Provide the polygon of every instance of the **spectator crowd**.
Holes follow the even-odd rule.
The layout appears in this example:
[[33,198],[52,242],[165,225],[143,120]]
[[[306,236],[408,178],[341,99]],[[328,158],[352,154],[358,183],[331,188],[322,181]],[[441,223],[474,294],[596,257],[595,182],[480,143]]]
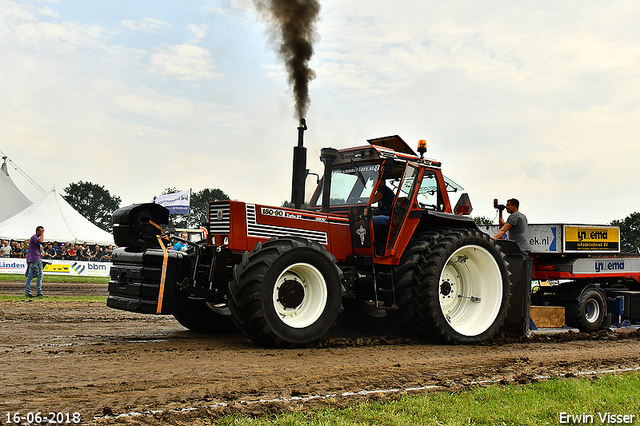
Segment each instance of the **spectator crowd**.
[[[42,260],[76,260],[106,262],[111,261],[111,255],[114,249],[113,245],[105,246],[96,245],[82,244],[52,242],[54,243],[46,243],[41,246],[41,256]],[[15,258],[26,258],[29,240],[23,241],[12,240],[9,242],[3,239],[0,242],[0,256],[4,258],[6,257]]]

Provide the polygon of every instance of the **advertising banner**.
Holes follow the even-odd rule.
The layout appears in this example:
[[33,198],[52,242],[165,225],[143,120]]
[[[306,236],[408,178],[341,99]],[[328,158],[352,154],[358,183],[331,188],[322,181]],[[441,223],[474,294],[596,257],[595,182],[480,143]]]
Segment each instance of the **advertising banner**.
[[[529,243],[534,253],[578,253],[583,252],[620,253],[620,228],[611,226],[552,224],[529,224],[527,232]],[[490,235],[495,235],[500,228],[496,225],[483,225],[478,227],[484,232]]]
[[625,272],[631,274],[640,272],[640,259],[636,258],[597,257],[591,257],[589,258],[584,258],[576,259],[572,267],[572,274],[597,274],[604,275],[611,274],[618,276]]
[[617,227],[595,226],[581,226],[565,225],[564,229],[565,239],[565,252],[597,251],[602,252],[620,252],[620,229]]
[[[96,262],[86,261],[64,260],[43,260],[43,273],[53,275],[89,276],[102,277],[108,277],[110,272],[111,262]],[[25,274],[27,269],[27,263],[25,258],[0,258],[0,273],[21,274]]]
[[155,203],[167,208],[170,212],[170,214],[189,214],[190,202],[190,196],[191,190],[179,192],[159,196],[156,198]]
[[[561,237],[562,225],[556,224],[528,224],[527,236],[533,253],[561,253],[562,251]],[[484,232],[492,236],[496,234],[500,228],[498,225],[482,225],[478,227]],[[502,238],[507,240],[508,233]]]

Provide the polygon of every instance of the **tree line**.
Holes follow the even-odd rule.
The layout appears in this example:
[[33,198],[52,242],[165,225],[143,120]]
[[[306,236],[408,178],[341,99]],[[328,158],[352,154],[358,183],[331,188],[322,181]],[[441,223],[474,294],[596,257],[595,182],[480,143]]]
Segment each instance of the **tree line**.
[[[111,232],[112,224],[112,213],[120,207],[121,198],[113,195],[103,186],[89,182],[80,181],[70,184],[65,188],[63,198],[73,207],[87,219],[105,231]],[[196,228],[207,224],[208,218],[208,202],[213,201],[230,200],[229,196],[219,188],[206,188],[191,194],[191,215],[170,215],[169,227],[180,228]],[[620,220],[613,220],[609,225],[621,227],[621,252],[626,253],[638,253],[640,245],[640,212],[635,212]],[[473,218],[478,225],[492,225],[492,220],[483,216]],[[161,195],[180,192],[177,188],[165,188]],[[282,207],[293,207],[289,201],[282,202]]]
[[[70,205],[91,222],[107,232],[111,232],[112,226],[112,216],[114,211],[121,207],[121,198],[112,194],[104,186],[88,182],[81,181],[72,183],[63,189],[64,193],[62,196]],[[208,220],[208,203],[212,201],[229,200],[229,196],[219,188],[206,188],[202,190],[192,193],[190,203],[192,212],[188,215],[170,215],[169,226],[175,228],[196,228],[206,224]],[[180,192],[177,188],[166,188],[161,195]]]

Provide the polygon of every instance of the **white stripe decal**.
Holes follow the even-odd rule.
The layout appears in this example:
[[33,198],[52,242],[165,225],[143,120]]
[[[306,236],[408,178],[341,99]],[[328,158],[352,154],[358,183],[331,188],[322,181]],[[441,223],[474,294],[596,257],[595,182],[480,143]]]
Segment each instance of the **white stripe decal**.
[[289,236],[302,237],[312,241],[315,241],[321,244],[328,244],[328,240],[327,233],[322,231],[315,231],[303,229],[261,224],[257,224],[255,205],[253,204],[246,204],[247,235],[250,237],[261,238],[282,237]]

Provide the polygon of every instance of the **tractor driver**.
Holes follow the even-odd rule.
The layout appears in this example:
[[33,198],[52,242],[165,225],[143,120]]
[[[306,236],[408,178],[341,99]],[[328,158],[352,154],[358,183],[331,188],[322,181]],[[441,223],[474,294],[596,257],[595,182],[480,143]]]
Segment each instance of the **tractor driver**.
[[389,223],[389,219],[392,210],[395,192],[383,183],[379,187],[373,199],[374,203],[378,202],[378,209],[377,214],[374,214],[372,218],[374,231],[374,238],[378,251],[383,250],[384,244],[388,230]]
[[384,216],[388,219],[391,213],[392,208],[395,195],[392,189],[391,189],[383,183],[380,186],[373,199],[373,203],[378,202],[378,211],[380,216]]

